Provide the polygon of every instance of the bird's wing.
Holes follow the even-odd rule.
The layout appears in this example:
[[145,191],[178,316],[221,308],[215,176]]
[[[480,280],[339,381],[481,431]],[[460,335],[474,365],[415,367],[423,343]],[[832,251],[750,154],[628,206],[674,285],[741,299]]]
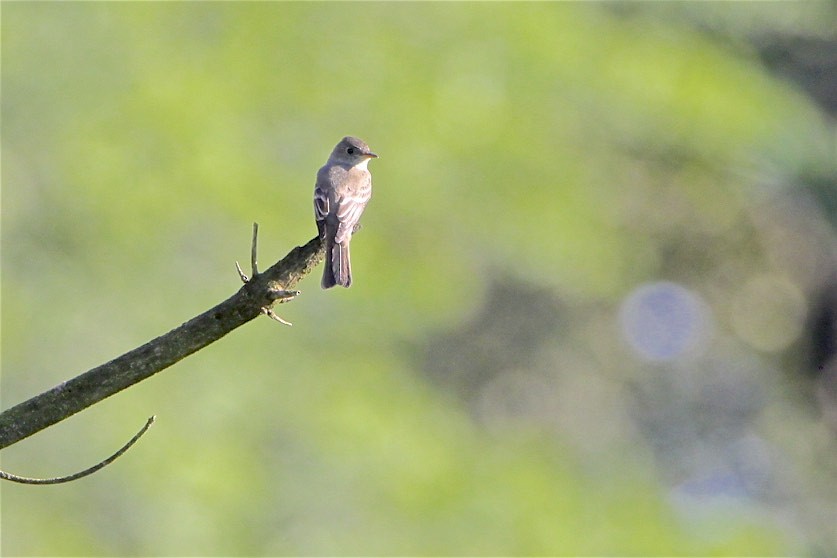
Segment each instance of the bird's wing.
[[318,183],[314,191],[314,204],[315,218],[317,221],[321,221],[325,220],[330,208],[330,201],[327,193]]
[[335,241],[339,243],[349,239],[363,212],[371,197],[371,181],[357,190],[346,194],[340,197],[337,201],[336,214],[339,225],[336,235]]
[[335,239],[336,242],[340,243],[350,238],[355,226],[359,221],[362,214],[369,200],[368,196],[364,198],[358,197],[345,197],[340,200],[337,212],[337,216],[339,224]]

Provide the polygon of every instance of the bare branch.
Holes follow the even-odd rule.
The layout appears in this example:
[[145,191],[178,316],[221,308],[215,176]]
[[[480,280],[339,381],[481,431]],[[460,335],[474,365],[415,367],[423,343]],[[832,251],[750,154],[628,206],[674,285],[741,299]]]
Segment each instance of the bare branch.
[[[293,297],[283,296],[277,297],[276,293],[287,293],[323,259],[323,248],[319,237],[315,237],[302,247],[297,247],[263,273],[254,275],[230,298],[163,335],[109,362],[92,369],[45,392],[0,413],[0,448],[6,447],[64,419],[114,394],[151,376],[215,341],[270,309],[275,303]],[[258,228],[254,226],[254,239],[250,257],[255,265],[255,234]]]
[[64,483],[76,480],[94,473],[108,465],[114,461],[122,455],[140,439],[155,421],[156,416],[151,416],[140,430],[124,445],[119,450],[109,457],[93,466],[68,476],[41,479],[37,478],[24,477],[0,471],[0,479],[2,479],[22,484],[43,485]]

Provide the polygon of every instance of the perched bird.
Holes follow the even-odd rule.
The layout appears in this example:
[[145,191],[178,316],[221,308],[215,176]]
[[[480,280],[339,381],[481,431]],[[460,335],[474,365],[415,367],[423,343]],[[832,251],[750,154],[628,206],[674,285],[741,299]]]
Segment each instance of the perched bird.
[[325,266],[321,284],[323,290],[338,285],[349,287],[352,281],[351,274],[349,243],[363,211],[371,197],[372,186],[370,173],[367,168],[369,160],[378,157],[365,142],[356,137],[346,136],[336,145],[324,166],[319,169],[314,192],[314,210],[320,237],[325,245]]

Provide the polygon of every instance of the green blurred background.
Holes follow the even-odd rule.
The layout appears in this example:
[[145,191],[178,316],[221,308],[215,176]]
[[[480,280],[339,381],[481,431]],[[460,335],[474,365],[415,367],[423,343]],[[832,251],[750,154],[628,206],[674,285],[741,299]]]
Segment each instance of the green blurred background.
[[248,260],[251,222],[261,223],[260,261],[265,267],[315,235],[311,200],[315,173],[342,135],[359,135],[382,157],[371,164],[376,190],[353,246],[355,285],[349,290],[320,291],[318,270],[301,284],[302,297],[278,309],[294,328],[261,318],[162,373],[2,452],[3,469],[28,476],[67,475],[107,456],[155,413],[159,422],[129,454],[95,476],[53,488],[2,484],[2,554],[7,556],[346,555],[834,555],[837,551],[837,277],[835,273],[837,20],[834,3],[692,4],[63,3],[2,3],[2,408],[7,408],[165,332],[231,295],[240,285],[232,262]]

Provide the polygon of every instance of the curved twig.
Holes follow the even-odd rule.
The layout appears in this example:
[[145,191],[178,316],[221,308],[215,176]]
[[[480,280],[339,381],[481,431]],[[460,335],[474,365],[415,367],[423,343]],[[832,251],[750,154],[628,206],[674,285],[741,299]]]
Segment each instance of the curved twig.
[[110,464],[122,455],[140,439],[155,421],[156,416],[151,416],[140,430],[123,446],[119,450],[109,457],[93,466],[71,475],[44,479],[24,477],[8,473],[0,470],[0,479],[6,480],[22,484],[39,485],[47,485],[65,483],[90,475]]

